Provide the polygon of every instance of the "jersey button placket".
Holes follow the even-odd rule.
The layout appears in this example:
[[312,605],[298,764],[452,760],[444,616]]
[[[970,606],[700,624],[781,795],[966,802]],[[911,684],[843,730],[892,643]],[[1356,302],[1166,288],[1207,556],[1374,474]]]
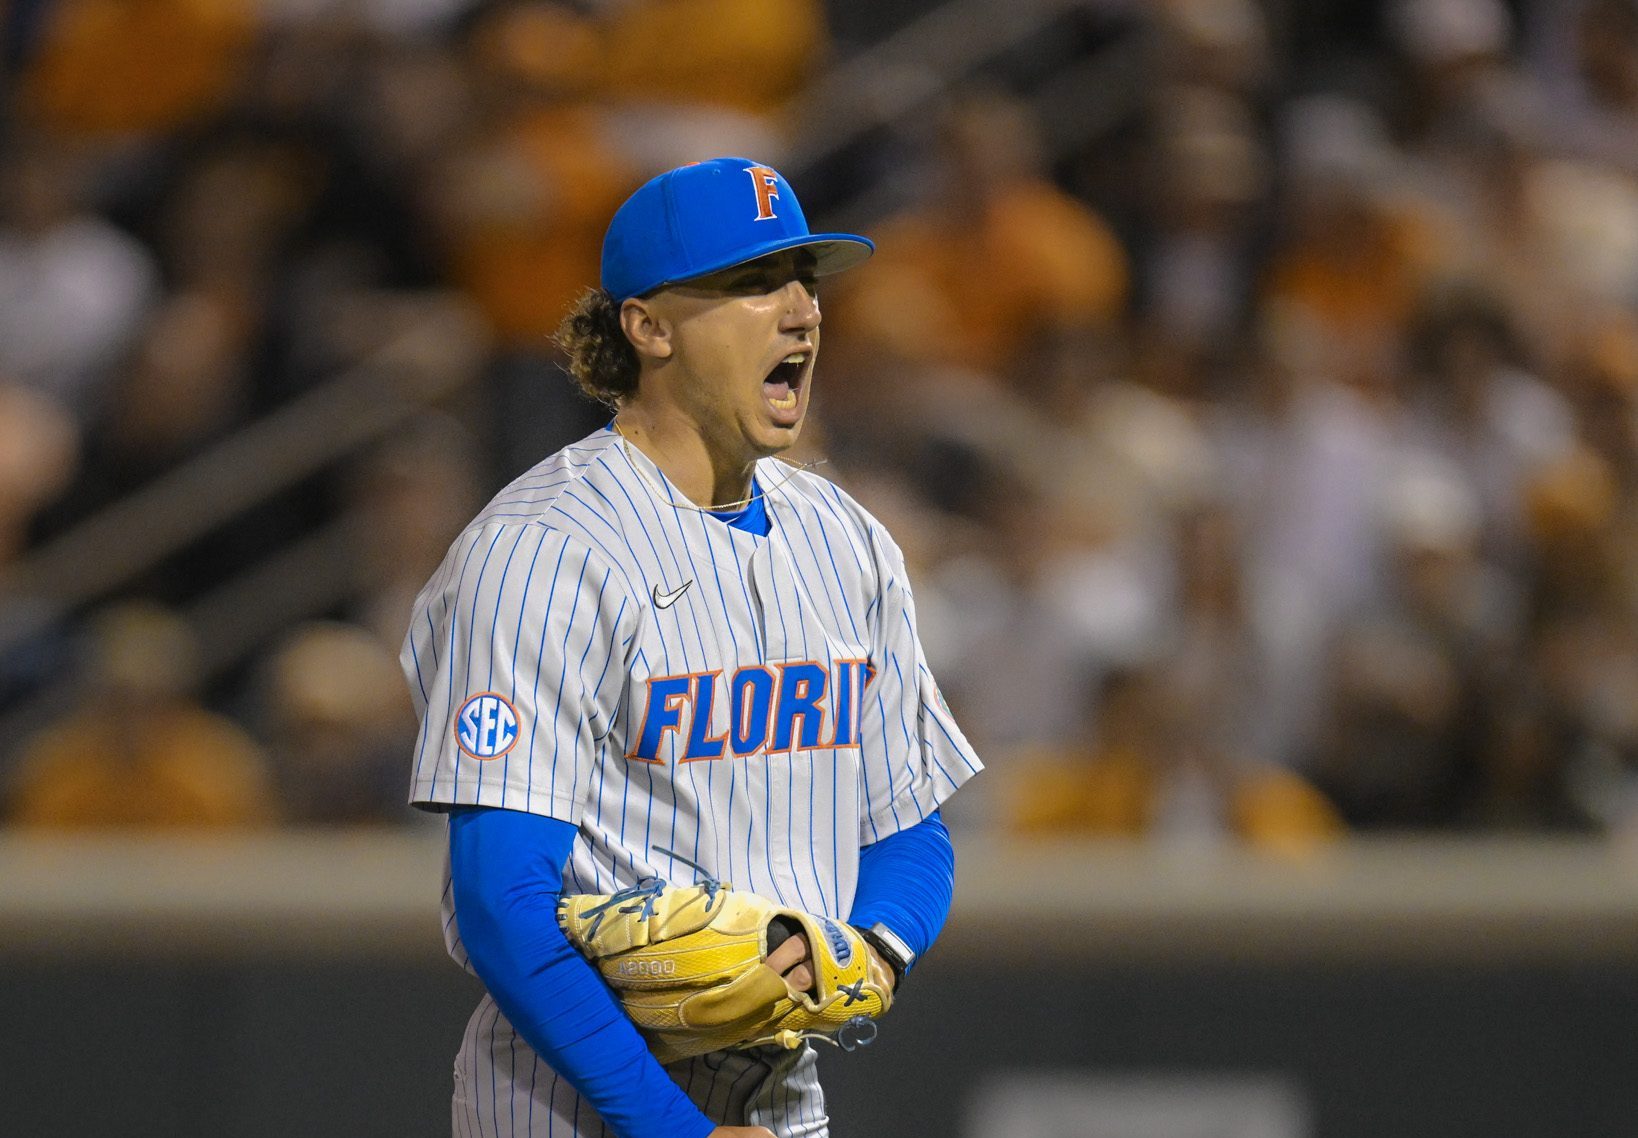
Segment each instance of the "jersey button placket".
[[778,615],[778,603],[775,599],[775,591],[778,586],[772,570],[773,561],[770,544],[764,541],[753,553],[747,562],[749,591],[752,608],[752,620],[758,632],[761,661],[782,658],[775,655],[776,647],[773,641],[777,633]]

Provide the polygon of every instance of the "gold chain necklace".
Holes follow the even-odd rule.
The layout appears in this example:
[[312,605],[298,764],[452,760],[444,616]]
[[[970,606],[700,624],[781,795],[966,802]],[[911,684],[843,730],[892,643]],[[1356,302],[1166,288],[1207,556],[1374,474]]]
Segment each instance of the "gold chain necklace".
[[635,444],[624,431],[616,418],[611,424],[628,452],[628,460],[639,475],[648,491],[659,501],[676,509],[685,509],[701,513],[715,513],[741,510],[783,486],[799,473],[824,463],[824,458],[799,465],[780,461],[789,468],[789,473],[777,483],[738,501],[708,506],[700,506],[691,502],[672,499],[630,452],[637,451]]

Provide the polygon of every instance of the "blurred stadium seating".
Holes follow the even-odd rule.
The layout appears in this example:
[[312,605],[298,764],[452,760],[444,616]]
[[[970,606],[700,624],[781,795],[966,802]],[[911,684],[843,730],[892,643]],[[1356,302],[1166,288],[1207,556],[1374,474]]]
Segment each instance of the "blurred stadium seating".
[[[327,1091],[333,1131],[266,1108],[288,1084],[245,1026],[264,951],[281,996],[365,984],[367,1009],[442,1056],[465,990],[434,961],[437,822],[403,806],[413,719],[393,669],[411,599],[461,525],[507,478],[608,419],[573,391],[547,338],[577,289],[594,282],[601,229],[614,205],[651,172],[710,154],[748,153],[788,172],[817,223],[874,234],[881,254],[825,295],[825,357],[803,450],[880,515],[905,547],[934,672],[991,769],[948,811],[969,881],[921,1019],[883,1070],[906,1079],[939,1042],[971,1086],[1002,1069],[1052,1067],[1050,1048],[967,1037],[961,1000],[1011,1007],[991,954],[1030,965],[1018,1023],[1046,1024],[1045,985],[1066,968],[1081,975],[1058,1066],[1077,1072],[1277,1075],[1266,1136],[1631,1134],[1638,1049],[1614,1026],[1638,995],[1638,3],[1618,0],[16,0],[0,7],[0,953],[25,1015],[0,1028],[0,1067],[16,1070],[64,1001],[47,1056],[108,1018],[178,1064],[199,1016],[212,1017],[220,1101],[165,1115],[153,1095],[199,1095],[142,1067],[88,1118],[105,1133],[422,1133],[355,1122],[385,1099]],[[834,1067],[841,1116],[882,1134],[908,1116],[874,1112],[869,1079]],[[118,1013],[126,982],[213,993],[191,1008]],[[435,994],[426,1024],[363,981],[372,963]],[[1015,930],[1061,903],[1078,916],[1041,962]],[[1011,1098],[937,1097],[943,1134]],[[1003,922],[987,906],[1049,872],[1064,878]],[[1412,1094],[1413,1054],[1462,1092]],[[1503,1110],[1535,1064],[1557,1088]],[[1168,980],[1207,1005],[1195,1039]]]

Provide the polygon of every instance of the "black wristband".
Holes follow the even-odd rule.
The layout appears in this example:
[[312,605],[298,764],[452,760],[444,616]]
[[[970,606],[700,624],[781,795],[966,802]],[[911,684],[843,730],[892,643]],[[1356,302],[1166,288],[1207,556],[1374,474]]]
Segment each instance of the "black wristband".
[[886,962],[893,974],[895,993],[901,984],[908,969],[914,960],[914,956],[903,942],[881,923],[868,928],[855,927],[860,935]]

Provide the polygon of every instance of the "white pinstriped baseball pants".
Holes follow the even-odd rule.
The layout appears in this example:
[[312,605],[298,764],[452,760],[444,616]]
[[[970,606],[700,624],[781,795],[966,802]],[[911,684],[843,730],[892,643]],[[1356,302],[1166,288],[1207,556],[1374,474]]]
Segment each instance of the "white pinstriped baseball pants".
[[[551,1069],[513,1029],[487,994],[469,1022],[455,1065],[452,1110],[452,1138],[616,1138],[567,1082]],[[711,1119],[723,1125],[761,1125],[782,1138],[829,1138],[828,1120],[817,1075],[817,1057],[810,1046],[794,1052],[776,1048],[720,1052],[672,1064],[666,1070]]]

